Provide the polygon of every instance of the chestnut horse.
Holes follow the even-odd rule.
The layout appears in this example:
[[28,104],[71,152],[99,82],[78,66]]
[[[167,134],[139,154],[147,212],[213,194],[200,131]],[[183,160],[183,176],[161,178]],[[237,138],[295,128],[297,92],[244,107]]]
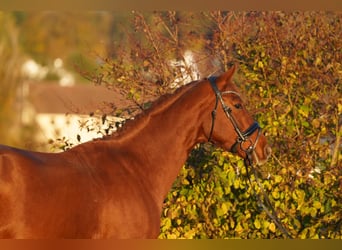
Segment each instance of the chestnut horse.
[[193,82],[180,88],[174,93],[161,98],[153,104],[152,108],[127,123],[122,129],[110,136],[81,144],[65,152],[57,153],[49,153],[33,152],[0,145],[0,238],[155,238],[159,235],[162,204],[190,151],[196,144],[210,140],[213,144],[226,150],[233,151],[245,159],[249,154],[254,163],[261,164],[266,161],[270,153],[265,137],[260,132],[260,128],[245,109],[236,87],[231,80],[235,67],[218,77]]

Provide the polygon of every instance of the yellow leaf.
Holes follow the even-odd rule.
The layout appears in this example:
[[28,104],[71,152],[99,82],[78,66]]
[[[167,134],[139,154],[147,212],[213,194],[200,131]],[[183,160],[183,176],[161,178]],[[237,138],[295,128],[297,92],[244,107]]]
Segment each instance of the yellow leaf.
[[340,103],[338,103],[338,113],[342,113],[342,104]]
[[239,188],[240,182],[237,178],[234,182],[234,188],[237,189]]
[[258,61],[258,67],[262,69],[264,68],[264,65],[262,61]]
[[182,182],[183,185],[189,185],[190,183],[187,179],[183,179]]
[[269,224],[269,230],[274,233],[276,231],[276,227],[274,223],[273,222]]
[[226,203],[223,203],[221,207],[221,208],[223,212],[223,214],[227,214],[228,210],[228,207]]
[[314,128],[319,128],[320,127],[320,123],[319,119],[313,119],[312,124]]
[[169,218],[165,218],[165,219],[162,224],[163,226],[162,227],[164,231],[165,231],[171,228],[171,219]]
[[169,234],[165,235],[167,236],[167,239],[177,239],[177,235],[172,233],[173,234]]
[[235,224],[234,220],[231,220],[230,223],[230,227],[233,228],[234,228]]
[[275,181],[275,183],[280,183],[281,182],[283,178],[279,175],[276,175],[274,179]]
[[310,214],[312,217],[316,217],[317,213],[317,209],[313,207],[313,208],[310,209]]
[[280,196],[278,191],[273,191],[272,193],[272,197],[276,199],[279,199]]
[[235,229],[236,232],[238,233],[242,233],[243,229],[241,225],[239,224],[241,223],[238,223]]
[[296,79],[297,78],[295,74],[293,73],[289,73],[289,75],[291,78]]
[[319,57],[317,57],[314,63],[316,67],[317,66],[320,64],[321,64],[321,58]]
[[143,65],[145,67],[149,66],[150,64],[150,62],[146,60],[144,60]]
[[258,229],[260,229],[261,225],[259,220],[257,218],[254,222],[254,226]]
[[319,209],[321,208],[321,203],[318,201],[314,201],[313,203],[313,207]]

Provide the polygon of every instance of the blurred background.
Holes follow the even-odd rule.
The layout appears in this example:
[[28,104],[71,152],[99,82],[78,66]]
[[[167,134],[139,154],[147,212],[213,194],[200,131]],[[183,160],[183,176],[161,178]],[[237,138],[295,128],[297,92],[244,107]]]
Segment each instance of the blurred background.
[[[67,117],[66,113],[77,113],[77,110],[72,110],[73,102],[80,103],[78,109],[86,104],[83,100],[90,96],[93,90],[80,87],[76,90],[71,90],[72,86],[93,85],[77,72],[77,66],[82,67],[83,70],[90,71],[97,67],[100,59],[97,54],[105,55],[110,50],[112,39],[122,34],[112,34],[118,21],[126,15],[98,12],[0,12],[0,123],[0,143],[31,149],[46,150],[50,149],[38,144],[47,144],[50,139],[56,140],[58,136],[71,136],[70,133],[57,132],[67,126],[67,120],[78,129],[78,120],[71,117]],[[78,111],[79,115],[91,111]]]

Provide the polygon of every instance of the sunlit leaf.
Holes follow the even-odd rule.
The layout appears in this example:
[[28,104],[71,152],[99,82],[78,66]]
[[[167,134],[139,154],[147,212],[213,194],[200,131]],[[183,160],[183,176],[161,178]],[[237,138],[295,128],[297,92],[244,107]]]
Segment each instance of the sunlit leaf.
[[274,233],[276,231],[276,227],[274,223],[272,221],[269,225],[269,230]]
[[261,228],[261,224],[259,220],[257,218],[254,222],[254,224],[255,228],[260,229]]

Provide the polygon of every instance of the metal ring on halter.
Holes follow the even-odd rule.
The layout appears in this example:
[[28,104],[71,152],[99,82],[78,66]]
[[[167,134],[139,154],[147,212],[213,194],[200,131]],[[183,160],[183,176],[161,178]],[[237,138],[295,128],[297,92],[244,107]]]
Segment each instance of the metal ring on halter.
[[[246,153],[252,151],[253,151],[254,147],[254,144],[251,138],[246,138],[245,140],[240,142],[240,149]],[[248,147],[247,148],[246,150],[243,146],[244,144],[245,143],[248,142],[250,143]]]

